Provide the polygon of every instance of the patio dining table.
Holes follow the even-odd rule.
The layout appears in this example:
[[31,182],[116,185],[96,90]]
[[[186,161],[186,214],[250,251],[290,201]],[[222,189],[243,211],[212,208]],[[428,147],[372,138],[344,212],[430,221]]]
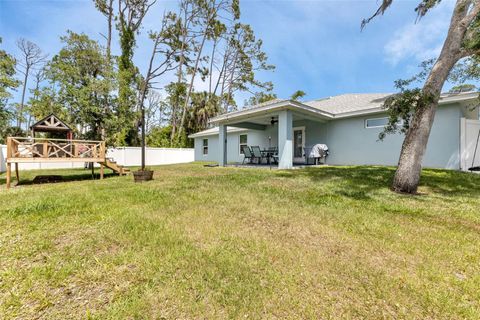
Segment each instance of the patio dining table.
[[273,149],[263,149],[262,151],[261,149],[262,156],[264,156],[267,160],[267,164],[271,164],[271,159],[274,159],[274,157],[277,153],[278,155],[278,151]]

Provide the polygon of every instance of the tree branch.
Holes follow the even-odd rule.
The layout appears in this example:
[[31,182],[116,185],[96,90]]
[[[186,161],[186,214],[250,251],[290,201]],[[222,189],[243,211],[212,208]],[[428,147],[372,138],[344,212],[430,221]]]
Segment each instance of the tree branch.
[[468,13],[468,8],[472,3],[472,1],[471,0],[467,2],[469,3],[465,3],[466,8],[467,12],[466,16],[462,19],[461,24],[463,26],[467,28],[479,14],[480,12],[480,1],[475,1],[477,2],[473,4],[473,8]]
[[368,23],[376,17],[380,15],[383,15],[388,8],[392,5],[393,1],[394,0],[382,0],[382,3],[375,13],[370,17],[366,19],[363,19],[361,25],[361,30],[363,30]]

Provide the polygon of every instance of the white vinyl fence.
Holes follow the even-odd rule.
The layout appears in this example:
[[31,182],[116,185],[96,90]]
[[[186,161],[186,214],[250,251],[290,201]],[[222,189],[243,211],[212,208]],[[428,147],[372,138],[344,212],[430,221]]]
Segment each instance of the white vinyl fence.
[[[461,161],[461,170],[468,170],[468,168],[476,166],[480,166],[480,143],[479,139],[480,127],[480,120],[471,120],[463,118],[461,120],[461,141],[460,145]],[[476,155],[474,154],[476,149]]]
[[[149,166],[171,164],[194,162],[194,149],[188,148],[152,148],[146,147],[146,165]],[[128,166],[141,166],[141,147],[122,147],[120,148],[107,149],[107,158],[113,158],[119,165]]]
[[[146,147],[146,165],[149,166],[171,164],[194,162],[194,149],[186,148],[152,148]],[[121,147],[119,148],[112,148],[107,150],[107,157],[112,159],[120,165],[127,166],[139,166],[141,163],[141,147]],[[54,163],[42,162],[36,163],[19,163],[19,170],[46,169],[75,168],[83,168],[85,163],[79,162],[56,162]],[[0,145],[0,172],[6,171],[6,145]]]

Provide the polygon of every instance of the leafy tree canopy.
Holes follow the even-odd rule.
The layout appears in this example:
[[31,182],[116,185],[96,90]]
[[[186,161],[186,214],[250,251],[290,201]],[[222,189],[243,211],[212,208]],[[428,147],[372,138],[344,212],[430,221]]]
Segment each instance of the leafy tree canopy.
[[[4,50],[0,50],[0,107],[5,107],[6,102],[11,96],[11,91],[16,89],[20,83],[15,77],[16,69],[15,70],[16,62],[14,57],[10,55]],[[2,39],[0,36],[0,44],[2,43]]]
[[305,92],[301,90],[299,90],[295,91],[291,96],[290,99],[293,100],[298,100],[304,97],[306,94]]
[[108,129],[112,116],[111,105],[115,102],[110,95],[114,81],[110,71],[109,64],[105,57],[104,50],[96,41],[92,40],[86,35],[68,31],[66,36],[60,37],[64,46],[56,56],[48,63],[45,74],[49,84],[38,92],[38,99],[32,102],[32,112],[36,118],[40,118],[52,112],[57,114],[63,119],[77,129],[77,135],[93,139],[100,139],[102,129]]

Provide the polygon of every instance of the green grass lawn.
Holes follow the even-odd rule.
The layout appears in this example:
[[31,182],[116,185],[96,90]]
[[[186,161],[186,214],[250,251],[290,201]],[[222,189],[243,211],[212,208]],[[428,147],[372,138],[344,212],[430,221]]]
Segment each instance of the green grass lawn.
[[5,187],[5,173],[0,178],[0,319],[130,319],[331,318],[371,318],[480,319],[480,175],[438,170],[423,171],[419,197],[394,194],[388,188],[395,169],[380,167],[327,167],[285,171],[260,169],[204,168],[202,164],[156,167],[155,181],[134,185],[132,176],[120,177],[112,176],[103,180],[74,180],[90,177],[87,170],[21,172],[21,178],[29,180],[36,174],[61,173],[69,176],[70,182],[43,185],[25,184],[7,191]]

